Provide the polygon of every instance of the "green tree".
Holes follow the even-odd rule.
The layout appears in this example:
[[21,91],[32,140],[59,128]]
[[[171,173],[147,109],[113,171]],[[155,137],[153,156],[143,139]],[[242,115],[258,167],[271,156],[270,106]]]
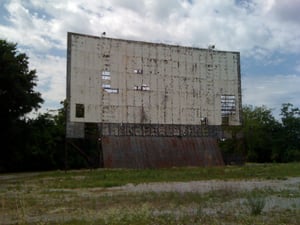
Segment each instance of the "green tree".
[[292,161],[300,161],[300,112],[299,108],[293,106],[293,104],[289,103],[284,103],[283,105],[282,103],[281,113],[282,129],[280,143],[278,146],[281,146],[277,150],[273,157],[277,159],[277,161],[281,161],[285,162]]
[[16,44],[8,42],[4,40],[0,40],[0,105],[1,127],[3,132],[1,136],[1,145],[7,147],[1,147],[0,170],[10,165],[16,158],[20,158],[22,149],[19,149],[20,141],[21,143],[24,139],[23,135],[26,136],[24,132],[24,116],[28,113],[39,108],[43,100],[40,93],[35,91],[34,89],[36,85],[37,78],[35,70],[29,70],[28,65],[28,58],[25,53],[18,52]]
[[281,162],[300,161],[300,112],[299,108],[295,107],[290,103],[283,103],[281,110],[281,122],[278,122],[272,115],[271,110],[264,106],[260,107],[247,106],[243,107],[243,129],[244,141],[246,148],[248,161],[263,162]]
[[17,44],[9,43],[4,40],[0,40],[0,89],[1,117],[9,120],[13,120],[18,119],[26,114],[30,112],[34,109],[38,109],[43,101],[40,93],[35,91],[34,88],[36,86],[36,82],[37,78],[35,70],[29,70],[28,65],[28,58],[25,53],[19,53],[16,48]]
[[227,164],[244,164],[246,159],[245,149],[243,135],[243,127],[241,126],[223,126],[223,134],[224,138],[220,139],[219,144],[220,147],[222,152],[223,159],[226,165]]
[[65,139],[65,109],[64,107],[55,112],[49,112],[39,114],[34,118],[20,119],[15,127],[16,135],[18,139],[14,145],[16,151],[14,151],[13,157],[10,161],[10,165],[5,168],[11,171],[25,171],[59,169],[64,169]]
[[62,125],[58,119],[59,115],[54,115],[50,113],[39,114],[37,118],[27,120],[27,127],[30,131],[24,148],[26,151],[24,152],[25,156],[25,161],[26,163],[21,170],[40,170],[59,169],[63,169],[64,165],[64,140],[65,132],[64,127],[62,130]]
[[279,122],[274,118],[272,114],[272,110],[267,108],[266,106],[259,107],[247,106],[243,106],[243,131],[245,147],[247,152],[247,160],[257,162],[268,162],[272,161],[272,153],[276,145],[276,141],[278,138],[281,130],[281,126]]

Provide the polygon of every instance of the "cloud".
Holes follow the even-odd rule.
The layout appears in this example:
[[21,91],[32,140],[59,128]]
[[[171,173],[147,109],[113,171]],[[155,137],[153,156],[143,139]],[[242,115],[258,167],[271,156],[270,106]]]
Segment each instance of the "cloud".
[[300,74],[292,74],[288,75],[260,76],[247,76],[242,78],[242,87],[243,103],[256,106],[260,106],[264,105],[274,109],[276,115],[279,115],[279,111],[282,103],[291,103],[298,107],[300,106],[300,98],[299,100],[300,92]]
[[35,12],[33,12],[28,9],[18,1],[12,1],[4,5],[8,13],[5,19],[9,24],[9,26],[0,26],[0,31],[4,37],[13,42],[16,42],[23,46],[34,49],[36,51],[41,51],[45,52],[52,48],[60,48],[63,46],[58,41],[55,36],[52,36],[51,28],[52,26],[51,21],[49,21],[45,18],[41,17]]
[[[21,1],[14,0],[5,4],[8,14],[7,19],[12,25],[6,35],[20,42],[40,50],[50,48],[65,48],[66,31],[78,32],[98,35],[105,31],[111,36],[115,37],[139,39],[148,41],[159,40],[207,47],[208,44],[213,43],[221,49],[228,50],[233,49],[243,51],[247,54],[256,54],[256,49],[264,49],[266,55],[271,51],[300,51],[300,33],[298,15],[294,9],[299,3],[284,4],[279,1],[239,1],[239,5],[232,1],[208,0],[195,1],[175,0],[156,1],[152,0],[117,0],[89,1],[88,5],[84,0],[70,1],[43,1],[31,0],[31,4],[25,4]],[[16,36],[16,30],[20,35]]]
[[[156,42],[162,42],[206,48],[210,44],[215,44],[217,49],[240,51],[242,56],[248,59],[254,58],[270,66],[285,61],[285,59],[280,59],[276,62],[266,62],[266,60],[276,59],[275,55],[279,53],[299,55],[300,49],[300,15],[298,11],[300,7],[300,1],[260,0],[166,0],[162,1],[154,0],[91,0],[87,1],[83,0],[64,1],[58,0],[45,1],[35,0],[4,0],[1,11],[5,13],[0,21],[0,37],[17,43],[20,48],[29,53],[31,66],[37,70],[39,79],[38,88],[47,102],[61,101],[65,95],[66,58],[64,54],[66,50],[67,32],[77,32],[100,36],[103,31],[110,37]],[[299,75],[300,69],[299,64],[291,65],[297,73],[293,75],[278,75],[257,77],[254,73],[252,78],[248,76],[243,79],[244,93],[244,102],[260,104],[275,105],[279,102],[287,102],[299,103],[298,99],[293,96],[300,95],[296,88],[295,84],[299,85]]]
[[277,4],[273,4],[270,10],[270,13],[275,15],[274,16],[278,19],[288,23],[291,22],[299,25],[300,17],[299,11],[300,7],[300,2],[299,0],[289,1],[281,1],[277,0],[276,3]]
[[65,57],[56,56],[50,55],[41,55],[30,52],[26,54],[29,56],[29,65],[30,69],[37,69],[37,74],[38,78],[37,85],[38,83],[37,91],[42,92],[42,98],[47,100],[44,106],[47,108],[53,108],[53,102],[57,102],[56,107],[58,106],[60,101],[64,100],[66,95],[66,61]]

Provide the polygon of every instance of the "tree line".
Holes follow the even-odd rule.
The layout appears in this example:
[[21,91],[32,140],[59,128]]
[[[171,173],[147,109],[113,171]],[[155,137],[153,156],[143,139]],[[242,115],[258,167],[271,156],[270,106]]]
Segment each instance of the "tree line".
[[261,163],[268,162],[278,162],[280,163],[296,161],[300,161],[300,112],[299,108],[290,103],[283,103],[281,107],[280,119],[278,121],[272,114],[272,110],[265,106],[255,106],[249,105],[243,106],[242,113],[242,125],[238,127],[229,127],[224,129],[231,134],[232,138],[221,142],[220,145],[224,155],[236,155],[244,157],[244,161]]
[[[48,112],[39,114],[34,118],[26,116],[31,112],[40,108],[43,101],[41,94],[35,90],[37,79],[36,70],[30,70],[28,66],[29,62],[28,56],[24,53],[20,53],[17,49],[17,45],[4,40],[0,40],[0,99],[1,131],[0,172],[11,171],[23,171],[44,170],[63,169],[66,165],[65,137],[66,117],[66,101],[61,101],[61,107],[56,114]],[[264,106],[259,107],[247,106],[243,106],[243,121],[242,126],[236,127],[227,127],[227,132],[231,132],[232,138],[220,142],[221,149],[224,154],[241,155],[246,161],[257,162],[281,162],[300,161],[300,112],[299,108],[295,107],[290,103],[284,103],[281,108],[280,121],[276,120],[272,114],[272,110]],[[73,153],[68,155],[68,168],[81,168],[87,166],[86,161],[79,154]],[[85,144],[92,147],[96,145],[89,143]]]

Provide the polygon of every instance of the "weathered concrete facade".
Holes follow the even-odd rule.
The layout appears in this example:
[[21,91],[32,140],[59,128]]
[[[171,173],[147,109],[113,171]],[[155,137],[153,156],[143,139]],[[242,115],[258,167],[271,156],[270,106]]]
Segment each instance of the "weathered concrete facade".
[[[225,123],[229,125],[240,125],[241,117],[241,99],[240,56],[238,52],[216,51],[212,48],[204,49],[152,43],[90,36],[68,32],[67,88],[67,97],[69,105],[68,113],[67,136],[71,138],[84,137],[84,123],[97,123],[99,130],[99,136],[170,136],[217,137],[220,133],[220,126]],[[208,132],[212,127],[216,128],[213,134]]]

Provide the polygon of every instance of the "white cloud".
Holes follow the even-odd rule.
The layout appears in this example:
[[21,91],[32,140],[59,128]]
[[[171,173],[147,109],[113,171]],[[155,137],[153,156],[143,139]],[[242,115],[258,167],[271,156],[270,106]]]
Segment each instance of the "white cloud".
[[278,115],[282,103],[291,103],[298,107],[300,106],[300,98],[299,100],[300,92],[300,75],[292,74],[294,75],[285,75],[263,76],[258,77],[256,76],[249,76],[243,77],[242,82],[242,86],[243,104],[247,104],[256,106],[260,106],[264,105],[274,109],[276,114]]
[[275,5],[274,2],[271,8],[270,7],[270,12],[276,17],[284,22],[291,22],[295,23],[299,25],[300,17],[299,11],[300,7],[300,1],[298,0],[287,1],[283,1],[277,0]]
[[65,99],[66,95],[66,59],[62,57],[50,55],[38,55],[31,52],[28,53],[30,64],[30,69],[37,69],[37,74],[38,78],[37,85],[38,83],[37,91],[42,92],[42,98],[47,100],[45,103],[45,107],[48,108],[54,107],[51,105],[53,102],[57,102],[57,106],[59,106],[59,102]]
[[[218,48],[227,50],[232,49],[243,51],[248,54],[254,54],[253,49],[261,48],[267,51],[279,50],[288,51],[300,51],[300,33],[298,15],[294,9],[299,4],[293,3],[285,5],[279,1],[254,1],[238,5],[232,0],[203,0],[193,1],[193,5],[183,0],[167,0],[163,1],[151,0],[117,0],[89,1],[88,5],[84,0],[70,1],[43,1],[31,0],[31,11],[28,5],[16,0],[6,4],[9,14],[8,20],[12,23],[11,29],[15,29],[20,35],[16,35],[16,31],[7,33],[10,39],[19,36],[16,41],[30,45],[37,49],[43,49],[57,47],[61,48],[65,47],[66,32],[71,31],[98,35],[105,30],[109,36],[127,38],[133,38],[151,41],[156,40],[184,43],[204,47],[211,43],[215,43]],[[40,17],[36,15],[39,10],[43,10],[50,17]]]
[[[30,60],[32,67],[37,69],[39,81],[39,88],[47,102],[60,101],[65,97],[65,59],[62,55],[50,54],[55,50],[66,51],[67,31],[98,35],[105,31],[109,37],[126,38],[130,39],[188,45],[200,47],[206,47],[210,44],[215,44],[217,49],[240,51],[242,56],[253,57],[262,61],[277,52],[300,54],[300,16],[299,12],[300,0],[287,1],[273,0],[247,0],[243,1],[227,0],[166,0],[162,1],[156,0],[75,0],[69,1],[53,0],[49,1],[31,0],[26,1],[18,0],[6,0],[2,7],[8,12],[3,18],[6,22],[0,25],[0,37],[17,43],[30,54]],[[245,102],[272,105],[285,102],[299,103],[298,99],[293,97],[295,93],[299,95],[294,84],[299,85],[299,75],[294,76],[281,76],[254,78],[260,80],[260,87],[254,83],[254,79],[247,77],[242,80],[245,87],[244,98]],[[299,71],[299,65],[292,65],[295,69]]]
[[43,51],[45,52],[52,48],[61,48],[63,45],[59,45],[55,37],[51,31],[51,21],[38,17],[37,13],[31,12],[20,3],[17,1],[11,1],[10,3],[5,5],[8,12],[8,17],[6,18],[10,24],[10,26],[0,26],[0,31],[3,37],[11,41],[19,43],[21,45],[26,46],[35,50],[36,51]]

